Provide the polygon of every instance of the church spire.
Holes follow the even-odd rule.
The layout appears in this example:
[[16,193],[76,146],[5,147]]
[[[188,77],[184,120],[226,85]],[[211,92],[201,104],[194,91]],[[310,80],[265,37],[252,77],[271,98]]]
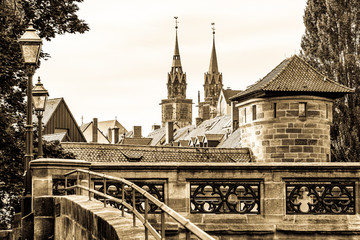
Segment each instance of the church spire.
[[215,45],[215,23],[211,23],[213,32],[213,44],[211,56],[209,68],[209,73],[216,73],[218,72],[218,68],[216,52]]
[[212,27],[213,39],[213,44],[210,61],[209,70],[206,74],[205,72],[204,81],[204,92],[205,102],[209,102],[211,106],[216,107],[217,101],[219,97],[220,92],[223,86],[222,81],[222,74],[218,72],[218,67],[216,51],[215,46],[215,23],[211,23]]
[[162,126],[165,127],[166,123],[172,122],[181,128],[192,124],[192,99],[186,99],[186,73],[183,72],[182,69],[179,50],[177,30],[178,28],[178,17],[174,17],[175,19],[175,29],[176,31],[175,46],[172,64],[171,70],[168,74],[167,83],[168,95],[167,99],[162,99],[161,103],[162,109]]
[[180,56],[178,42],[178,36],[177,32],[178,26],[178,20],[177,22],[178,17],[174,17],[175,19],[175,25],[176,33],[175,46],[173,58],[172,69],[171,71],[174,72],[182,72],[182,69]]
[[183,73],[180,57],[178,41],[177,28],[178,30],[178,17],[174,17],[175,19],[175,27],[176,33],[175,46],[172,64],[171,70],[168,74],[168,84],[167,82],[168,90],[168,98],[180,98],[185,99],[186,97],[186,75],[187,74]]

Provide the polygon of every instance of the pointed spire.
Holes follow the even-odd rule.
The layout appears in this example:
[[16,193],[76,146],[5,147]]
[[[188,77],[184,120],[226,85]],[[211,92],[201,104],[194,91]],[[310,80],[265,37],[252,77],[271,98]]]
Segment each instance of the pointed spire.
[[213,44],[211,56],[209,68],[209,73],[216,73],[218,72],[218,68],[216,52],[215,45],[215,23],[211,23],[213,32]]
[[172,67],[172,71],[177,70],[179,71],[177,72],[182,72],[182,69],[180,56],[178,44],[178,37],[177,33],[178,25],[178,20],[177,22],[178,17],[174,17],[175,19],[176,38],[175,43],[175,47],[174,51]]

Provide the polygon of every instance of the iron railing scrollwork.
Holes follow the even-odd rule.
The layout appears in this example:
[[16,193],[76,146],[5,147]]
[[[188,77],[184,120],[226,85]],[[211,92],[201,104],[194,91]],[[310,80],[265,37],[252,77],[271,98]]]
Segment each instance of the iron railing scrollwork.
[[[107,181],[106,188],[106,193],[109,195],[118,199],[122,199],[122,187],[124,187],[124,198],[127,203],[132,204],[132,188],[115,181]],[[164,203],[164,183],[157,183],[145,181],[131,181],[135,184],[149,193],[154,197],[160,201]],[[136,192],[136,196],[135,197],[136,201],[135,205],[137,210],[141,213],[145,213],[145,198],[140,193]],[[154,204],[150,202],[149,205],[149,209],[148,213],[161,213],[161,210]],[[101,192],[104,192],[104,186],[102,181],[94,181],[95,189]],[[115,202],[109,201],[109,205],[116,208],[121,209],[121,205]],[[101,197],[97,197],[95,198],[101,199]],[[129,211],[128,208],[124,210]]]
[[286,182],[286,213],[289,214],[355,214],[355,181],[292,181],[290,182]]
[[190,191],[191,213],[218,213],[225,214],[229,213],[246,214],[260,214],[260,181],[223,181],[219,180],[209,181],[190,181]]

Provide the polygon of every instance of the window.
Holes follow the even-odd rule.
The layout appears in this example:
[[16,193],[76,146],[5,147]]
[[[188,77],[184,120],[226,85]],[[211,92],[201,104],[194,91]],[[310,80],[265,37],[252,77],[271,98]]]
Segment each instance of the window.
[[185,120],[187,119],[188,114],[188,110],[187,106],[182,106],[180,110],[180,119]]
[[302,102],[303,103],[299,103],[299,117],[306,117],[306,103]]
[[173,117],[173,109],[172,105],[166,105],[165,108],[165,119],[167,120],[171,120]]
[[277,103],[273,103],[273,117],[276,118],[277,116]]
[[256,105],[252,105],[252,119],[253,121],[256,120]]
[[244,108],[244,123],[248,122],[247,121],[246,116],[246,108]]
[[328,119],[329,115],[329,110],[328,112],[329,108],[328,104],[326,104],[326,119]]

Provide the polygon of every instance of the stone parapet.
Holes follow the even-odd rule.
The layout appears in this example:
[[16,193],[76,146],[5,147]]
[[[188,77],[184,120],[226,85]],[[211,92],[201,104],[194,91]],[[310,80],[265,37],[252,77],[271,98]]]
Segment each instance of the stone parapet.
[[43,159],[37,159],[30,162],[30,166],[32,173],[32,191],[33,189],[32,195],[33,197],[42,196],[48,196],[53,195],[53,178],[59,178],[64,179],[64,174],[72,170],[77,169],[89,169],[91,163],[84,161],[80,160],[68,159],[61,159],[45,158]]
[[[358,226],[360,222],[360,200],[358,191],[353,192],[354,212],[339,214],[330,213],[322,214],[291,213],[288,209],[287,201],[290,193],[288,184],[295,182],[299,184],[326,184],[336,184],[336,182],[350,182],[354,184],[353,190],[358,189],[359,184],[358,177],[360,173],[360,163],[308,163],[304,162],[294,163],[260,162],[256,163],[238,163],[234,164],[226,163],[159,163],[155,165],[150,163],[129,163],[117,164],[93,163],[90,170],[118,177],[122,177],[137,182],[145,180],[149,183],[162,180],[165,184],[165,198],[167,205],[213,236],[217,236],[221,239],[257,239],[262,236],[266,239],[298,239],[308,234],[304,239],[311,239],[318,234],[335,235],[339,238],[351,236],[351,240],[360,233]],[[191,187],[192,182],[202,182],[211,183],[228,182],[233,183],[240,182],[259,182],[259,211],[244,213],[193,213],[191,200],[193,197]],[[216,194],[212,196],[214,202],[222,201]],[[233,201],[227,196],[226,204]],[[227,191],[225,184],[220,190]],[[159,221],[159,216],[152,219]],[[319,197],[324,193],[320,192]]]

